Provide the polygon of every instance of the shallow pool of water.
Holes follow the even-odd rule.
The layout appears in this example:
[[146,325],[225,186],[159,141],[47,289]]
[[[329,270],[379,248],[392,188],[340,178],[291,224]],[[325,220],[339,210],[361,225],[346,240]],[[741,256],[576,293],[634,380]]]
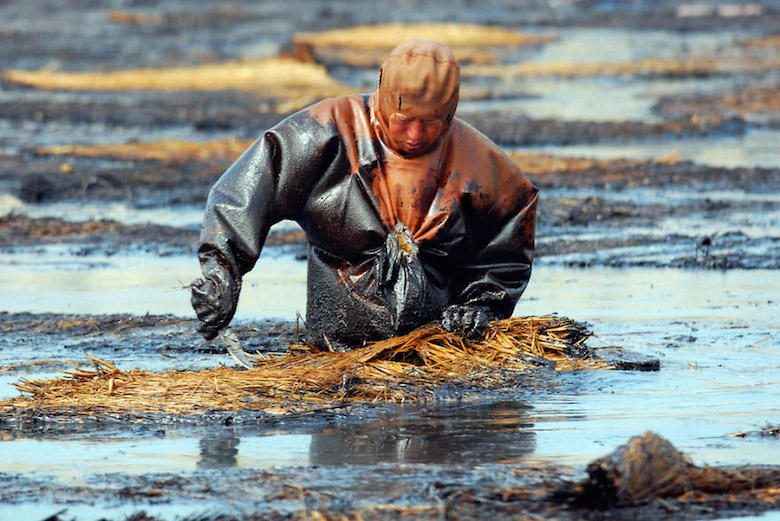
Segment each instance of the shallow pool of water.
[[[538,119],[549,118],[567,120],[606,121],[636,121],[657,122],[662,120],[651,111],[661,97],[686,94],[702,95],[733,91],[741,88],[739,81],[732,77],[683,78],[638,78],[627,75],[620,77],[607,76],[540,78],[532,77],[512,78],[491,86],[501,95],[498,99],[461,101],[458,108],[461,114],[488,110],[500,112],[519,113]],[[688,60],[734,57],[746,53],[746,49],[734,43],[745,36],[725,31],[713,33],[701,32],[695,33],[657,30],[635,31],[612,28],[566,28],[556,32],[557,39],[532,51],[525,49],[519,61],[537,63],[600,64],[626,64],[648,59],[671,60]],[[480,79],[466,79],[478,85]]]
[[[66,248],[43,248],[32,252],[4,255],[0,262],[0,284],[7,293],[2,306],[4,311],[103,314],[115,313],[192,315],[188,292],[183,288],[200,275],[197,258],[117,255],[91,255],[87,257],[71,256]],[[236,318],[266,317],[295,319],[296,312],[305,312],[305,277],[306,265],[289,257],[276,257],[268,255],[263,257],[244,282],[242,299]]]
[[83,484],[86,475],[97,473],[127,472],[132,474],[230,467],[263,469],[279,466],[307,465],[310,461],[309,447],[312,436],[307,434],[279,434],[271,436],[248,436],[241,439],[228,434],[221,436],[192,437],[175,434],[163,437],[134,437],[114,435],[110,438],[87,438],[52,441],[48,440],[22,439],[9,442],[0,442],[0,458],[3,462],[3,472],[22,472],[53,476],[64,482],[75,484]]
[[593,145],[547,146],[517,149],[522,152],[539,152],[557,156],[594,158],[606,160],[623,159],[650,160],[662,157],[675,157],[707,166],[733,168],[739,167],[754,168],[758,167],[769,168],[780,168],[780,156],[777,152],[777,145],[780,141],[780,131],[760,129],[747,131],[744,136],[653,140],[636,143],[628,143]]
[[[65,506],[61,503],[48,500],[39,500],[32,503],[26,503],[3,505],[3,509],[0,513],[0,521],[40,520],[59,519],[54,515],[59,515],[63,519],[70,519],[82,521],[104,521],[108,519],[129,519],[139,511],[138,505],[129,501],[118,505],[116,501],[110,503],[96,501],[91,503],[80,503],[70,502]],[[241,515],[241,510],[226,502],[217,505],[211,504],[205,505],[199,502],[178,500],[173,504],[148,504],[143,506],[143,510],[149,518],[172,519],[184,519],[181,514],[185,512],[194,515],[208,515],[211,509],[218,508],[218,513],[225,514]]]
[[659,30],[646,30],[640,31],[618,28],[581,28],[573,27],[560,29],[557,33],[557,40],[546,44],[534,55],[531,61],[539,62],[592,63],[629,63],[651,58],[666,59],[680,59],[705,56],[732,55],[745,51],[735,44],[737,40],[745,38],[743,33],[726,31],[710,32],[694,32]]
[[27,204],[17,198],[7,195],[0,196],[0,216],[13,212],[17,215],[25,215],[33,219],[48,218],[56,218],[71,222],[81,222],[107,220],[119,222],[128,225],[151,224],[198,230],[202,221],[204,209],[202,205],[190,205],[175,207],[159,207],[139,208],[128,203],[112,202],[65,202],[34,204]]
[[[461,448],[464,461],[478,463],[532,458],[563,463],[585,463],[649,428],[662,434],[696,461],[714,464],[749,463],[780,463],[775,440],[763,438],[733,438],[729,434],[780,422],[780,355],[777,350],[780,319],[774,311],[780,283],[773,271],[703,271],[636,269],[599,269],[577,270],[548,267],[538,264],[528,290],[516,309],[516,315],[557,313],[590,323],[599,336],[590,342],[595,347],[617,345],[662,359],[661,372],[588,372],[554,375],[561,387],[554,393],[523,396],[499,412],[448,406],[441,409],[390,411],[382,420],[345,431],[285,433],[282,437],[243,432],[233,442],[238,448],[235,465],[312,464],[317,461],[334,465],[391,461],[437,461]],[[90,313],[168,313],[191,317],[187,293],[176,288],[198,274],[195,259],[142,257],[56,258],[49,256],[0,263],[0,283],[9,297],[2,306],[7,311]],[[203,442],[185,433],[159,439],[104,441],[30,441],[37,449],[20,451],[16,441],[0,444],[18,471],[34,468],[60,475],[99,472],[104,465],[118,465],[130,472],[146,472],[147,466],[133,463],[150,457],[156,469],[180,470],[198,467]],[[273,317],[291,320],[305,309],[305,263],[282,257],[264,259],[247,279],[237,318],[247,320]],[[41,465],[49,452],[57,457],[59,470]],[[259,449],[284,444],[284,455]],[[347,440],[359,440],[359,450],[346,450]],[[95,459],[83,458],[88,451]]]
[[[528,78],[513,81],[511,85],[494,87],[506,97],[499,99],[477,100],[466,100],[459,103],[458,112],[468,120],[468,114],[488,111],[495,112],[518,113],[534,119],[555,119],[575,121],[617,122],[628,121],[661,122],[662,118],[653,113],[653,107],[661,97],[682,94],[700,94],[728,90],[733,80],[655,80],[651,82],[638,82],[631,78],[586,77],[582,78]],[[572,92],[578,93],[573,97]]]

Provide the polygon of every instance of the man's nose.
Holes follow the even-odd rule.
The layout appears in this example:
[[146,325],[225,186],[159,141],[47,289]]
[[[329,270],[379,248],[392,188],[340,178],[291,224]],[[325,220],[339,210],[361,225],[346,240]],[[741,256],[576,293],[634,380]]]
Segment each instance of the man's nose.
[[419,120],[414,120],[409,124],[408,131],[408,136],[410,140],[417,141],[421,139],[424,135],[424,131],[423,122]]

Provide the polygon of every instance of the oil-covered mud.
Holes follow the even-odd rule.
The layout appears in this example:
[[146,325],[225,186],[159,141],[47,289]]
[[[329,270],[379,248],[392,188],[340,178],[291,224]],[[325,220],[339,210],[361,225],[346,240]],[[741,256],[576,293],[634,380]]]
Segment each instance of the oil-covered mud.
[[[473,519],[477,518],[514,519],[524,515],[532,515],[539,519],[600,519],[606,517],[621,519],[714,519],[724,516],[739,516],[749,512],[759,515],[765,511],[762,500],[747,495],[740,497],[712,494],[692,500],[676,501],[668,499],[656,500],[610,512],[578,506],[578,481],[567,468],[519,468],[508,470],[502,467],[403,466],[376,465],[347,470],[336,475],[319,467],[289,471],[280,470],[256,471],[214,469],[189,472],[182,475],[152,474],[118,484],[112,481],[118,476],[106,474],[98,481],[84,485],[59,487],[33,480],[11,484],[6,490],[17,493],[35,488],[38,499],[55,495],[86,496],[91,503],[103,506],[104,510],[135,521],[166,519],[184,505],[200,513],[188,515],[191,520],[247,520],[300,519],[304,513],[311,519]],[[40,501],[49,507],[38,511],[54,514],[51,519],[69,519],[87,510],[77,506],[59,509],[53,504]],[[115,507],[119,502],[144,506],[131,515],[128,508]],[[362,479],[362,472],[370,472],[376,479],[367,487]],[[215,508],[214,503],[223,504],[229,505]],[[17,514],[33,513],[17,510]]]
[[[771,1],[699,3],[674,0],[622,2],[392,2],[379,9],[367,2],[175,2],[0,2],[0,400],[17,396],[16,381],[55,378],[93,365],[86,353],[126,369],[166,372],[235,364],[222,348],[197,336],[186,287],[199,273],[195,253],[201,213],[210,186],[236,157],[235,143],[247,143],[306,102],[277,92],[224,88],[217,90],[70,90],[25,84],[12,71],[107,74],[123,70],[155,71],[296,55],[295,35],[381,23],[469,23],[511,29],[527,36],[530,45],[464,49],[461,116],[505,148],[540,189],[536,271],[515,315],[558,313],[591,324],[594,350],[626,349],[661,361],[660,371],[554,372],[543,367],[505,389],[443,388],[437,399],[402,405],[330,403],[306,415],[211,412],[202,415],[52,414],[32,408],[0,416],[0,520],[345,519],[604,519],[778,517],[778,319],[776,315],[780,245],[779,7]],[[273,228],[262,259],[245,282],[235,328],[247,351],[280,352],[306,328],[295,316],[305,309],[306,239],[293,222]],[[634,481],[616,470],[627,440],[647,430],[658,431],[697,466],[690,467],[665,445],[647,452],[694,477],[706,464],[726,472],[681,494],[626,495]],[[377,68],[360,58],[357,46],[313,52],[302,58],[323,66],[334,82],[356,93],[374,89]],[[117,155],[116,145],[130,145],[133,150]]]

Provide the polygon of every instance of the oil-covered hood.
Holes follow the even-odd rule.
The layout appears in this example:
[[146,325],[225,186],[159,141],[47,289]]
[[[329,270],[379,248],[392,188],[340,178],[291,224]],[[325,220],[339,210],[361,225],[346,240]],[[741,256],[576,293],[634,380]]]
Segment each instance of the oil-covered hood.
[[373,117],[377,132],[384,143],[395,151],[400,149],[390,136],[388,130],[388,117],[397,112],[421,118],[438,118],[444,120],[444,129],[439,140],[446,136],[458,103],[460,80],[460,65],[450,49],[442,43],[430,40],[414,39],[402,43],[392,51],[380,69],[378,85],[373,105]]

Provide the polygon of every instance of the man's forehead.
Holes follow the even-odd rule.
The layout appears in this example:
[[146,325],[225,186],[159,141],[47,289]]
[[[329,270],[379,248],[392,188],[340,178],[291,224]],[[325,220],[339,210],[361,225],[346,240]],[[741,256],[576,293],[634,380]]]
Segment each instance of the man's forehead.
[[395,112],[390,116],[401,120],[408,120],[419,119],[427,121],[444,121],[445,117],[432,110],[423,107],[419,110],[414,110],[406,107],[404,110]]

